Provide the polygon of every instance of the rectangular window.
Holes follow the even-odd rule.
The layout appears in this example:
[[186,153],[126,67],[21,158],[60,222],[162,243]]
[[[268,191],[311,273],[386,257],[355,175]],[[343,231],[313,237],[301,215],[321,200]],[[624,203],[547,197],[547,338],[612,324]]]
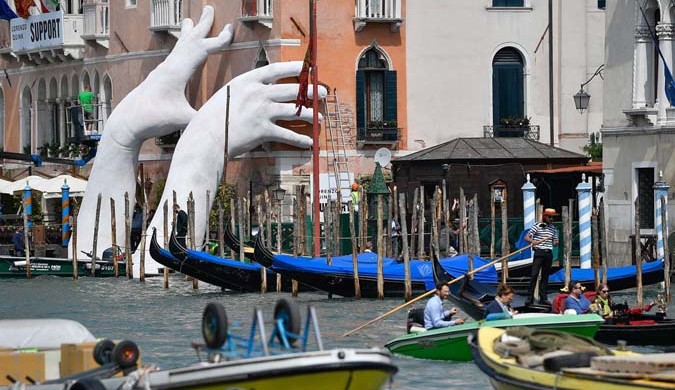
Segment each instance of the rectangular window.
[[524,0],[493,0],[493,7],[524,7]]
[[597,3],[598,10],[599,9],[606,9],[606,0],[598,0]]
[[650,168],[636,168],[637,178],[637,185],[639,202],[640,222],[640,229],[654,229],[654,195],[653,191],[654,179],[654,168],[648,167]]
[[129,7],[136,7],[137,5],[137,0],[126,0],[126,6]]

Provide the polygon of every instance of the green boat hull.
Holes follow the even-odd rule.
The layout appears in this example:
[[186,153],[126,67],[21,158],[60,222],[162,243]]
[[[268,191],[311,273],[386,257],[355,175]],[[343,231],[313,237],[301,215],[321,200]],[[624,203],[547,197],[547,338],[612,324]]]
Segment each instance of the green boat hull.
[[[45,258],[39,257],[30,259],[31,277],[44,276],[50,276],[73,277],[73,263],[71,259],[55,258]],[[22,258],[14,257],[0,257],[0,279],[5,278],[26,278],[27,274],[26,269],[25,262]],[[96,261],[94,277],[114,277],[115,275],[113,262]],[[78,276],[91,276],[91,260],[79,260],[77,266],[77,272]],[[118,262],[118,269],[119,275],[125,275],[126,269],[124,262]]]
[[467,343],[467,336],[475,332],[482,327],[494,327],[501,328],[517,326],[526,326],[541,329],[548,329],[561,331],[593,338],[600,326],[604,322],[602,318],[595,314],[573,315],[565,315],[546,314],[542,315],[528,315],[518,318],[503,320],[470,322],[459,325],[416,333],[412,333],[401,336],[388,342],[385,347],[395,354],[424,359],[451,361],[472,361],[471,348]]

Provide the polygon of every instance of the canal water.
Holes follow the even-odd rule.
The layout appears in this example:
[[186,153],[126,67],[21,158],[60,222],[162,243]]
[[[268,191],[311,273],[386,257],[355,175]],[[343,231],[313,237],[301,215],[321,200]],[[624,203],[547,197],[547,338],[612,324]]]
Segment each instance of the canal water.
[[[76,281],[68,278],[42,277],[31,280],[0,280],[0,318],[62,318],[76,320],[87,326],[95,336],[136,341],[140,345],[143,362],[155,364],[163,368],[173,368],[188,365],[197,361],[197,357],[190,347],[191,340],[201,340],[200,324],[202,311],[208,302],[221,302],[226,308],[231,330],[235,335],[247,336],[251,325],[254,308],[262,308],[269,335],[275,302],[280,297],[290,297],[290,294],[267,293],[266,295],[223,292],[218,288],[202,283],[196,291],[180,274],[171,277],[169,290],[162,288],[162,278],[148,278],[144,284],[136,280],[108,278],[104,279],[82,278]],[[372,300],[368,299],[360,300],[336,298],[328,299],[325,293],[301,293],[296,300],[300,305],[304,322],[307,305],[316,307],[322,337],[326,347],[381,347],[389,340],[405,332],[406,309],[401,311],[346,338],[341,338],[342,334],[371,319],[396,307],[402,303],[401,299]],[[392,389],[490,389],[487,379],[473,363],[440,362],[396,357],[394,361],[399,369],[392,385]],[[635,292],[630,291],[613,293],[614,302],[634,302]],[[645,288],[645,303],[654,298],[658,291],[656,285]],[[659,351],[657,348],[633,348],[643,352]],[[669,314],[675,313],[675,306],[671,302]]]

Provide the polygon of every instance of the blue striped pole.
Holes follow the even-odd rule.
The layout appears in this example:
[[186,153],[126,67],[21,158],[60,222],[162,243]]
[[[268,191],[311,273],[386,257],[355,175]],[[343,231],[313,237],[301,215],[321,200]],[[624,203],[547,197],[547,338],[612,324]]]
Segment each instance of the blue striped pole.
[[[667,200],[668,196],[669,184],[663,180],[662,172],[659,172],[659,177],[658,181],[654,183],[653,187],[654,195],[655,223],[655,228],[657,236],[657,259],[663,259],[665,255],[664,247],[663,224],[667,226],[668,210]],[[666,211],[666,221],[662,221],[661,204],[662,197],[665,197],[666,201],[664,206]]]
[[32,228],[32,221],[31,217],[32,211],[32,190],[27,180],[23,193],[24,197],[23,202],[24,200],[24,212],[27,217],[27,228],[30,229]]
[[528,174],[526,175],[527,181],[521,188],[523,192],[523,201],[524,223],[524,231],[528,231],[534,225],[536,212],[535,209],[535,196],[536,188],[530,181],[530,175]]
[[64,179],[64,183],[61,188],[62,192],[62,198],[61,196],[62,206],[62,244],[63,247],[67,247],[69,242],[70,234],[70,220],[69,197],[69,191],[70,187],[67,183],[66,179]]
[[580,264],[580,268],[591,269],[591,214],[592,210],[591,203],[591,185],[587,181],[585,174],[582,174],[582,180],[576,188],[578,195],[579,214]]

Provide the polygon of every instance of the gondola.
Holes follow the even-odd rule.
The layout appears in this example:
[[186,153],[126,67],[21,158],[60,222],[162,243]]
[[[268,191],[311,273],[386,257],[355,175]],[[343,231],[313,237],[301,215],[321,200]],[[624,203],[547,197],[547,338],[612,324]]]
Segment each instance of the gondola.
[[[325,258],[313,258],[297,257],[286,255],[275,255],[266,248],[261,240],[256,240],[255,245],[254,257],[260,264],[271,268],[275,271],[326,292],[345,297],[351,297],[355,296],[353,263],[351,255],[332,257],[332,265],[327,265]],[[377,254],[373,253],[358,253],[359,281],[362,297],[369,298],[377,298]],[[394,259],[384,257],[383,262],[383,276],[384,287],[383,291],[385,296],[400,297],[405,294],[404,264]],[[410,260],[410,266],[412,293],[419,294],[433,288],[432,264],[428,261]],[[468,256],[457,256],[450,259],[443,259],[445,267],[453,274],[460,275],[467,272]],[[494,268],[489,268],[475,275],[479,280],[496,282],[496,273]],[[475,258],[476,266],[485,264],[484,260]]]
[[[224,242],[226,246],[232,250],[238,255],[240,251],[240,241],[238,237],[233,233],[228,225],[226,225],[224,231]],[[244,243],[244,256],[249,259],[253,260],[253,256],[254,250],[253,246],[248,243]]]

